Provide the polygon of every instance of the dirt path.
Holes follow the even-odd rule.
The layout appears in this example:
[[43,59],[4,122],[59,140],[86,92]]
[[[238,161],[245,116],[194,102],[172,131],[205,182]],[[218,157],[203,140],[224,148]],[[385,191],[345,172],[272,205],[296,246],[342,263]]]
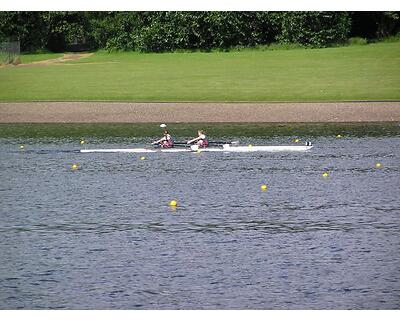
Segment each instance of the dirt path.
[[66,53],[61,57],[52,59],[37,61],[29,63],[24,63],[16,65],[19,67],[36,66],[44,66],[66,62],[72,61],[88,57],[94,54],[92,53]]
[[361,122],[400,121],[400,101],[398,102],[347,102],[325,103],[141,103],[119,102],[34,102],[12,103],[0,103],[0,123],[100,123],[104,122],[119,123],[138,123],[153,122],[157,123],[192,122],[326,122]]

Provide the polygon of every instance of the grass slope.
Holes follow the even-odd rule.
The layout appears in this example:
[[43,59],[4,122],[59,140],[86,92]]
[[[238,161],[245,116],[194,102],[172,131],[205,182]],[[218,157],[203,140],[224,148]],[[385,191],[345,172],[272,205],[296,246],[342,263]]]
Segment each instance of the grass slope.
[[142,54],[134,53],[115,53],[111,54],[99,52],[92,56],[78,61],[55,65],[30,67],[10,67],[0,69],[0,101],[24,101],[47,100],[74,101],[87,100],[174,101],[329,101],[352,100],[381,100],[400,99],[400,42],[320,49],[303,49],[263,51],[249,50],[235,52]]

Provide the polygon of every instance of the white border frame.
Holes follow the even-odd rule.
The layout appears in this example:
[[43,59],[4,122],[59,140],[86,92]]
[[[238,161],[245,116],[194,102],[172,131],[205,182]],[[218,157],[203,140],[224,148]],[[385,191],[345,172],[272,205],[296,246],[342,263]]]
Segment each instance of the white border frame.
[[37,1],[31,0],[15,0],[11,1],[1,0],[0,5],[0,11],[400,11],[400,1],[396,0],[373,1],[369,0],[364,1],[360,0],[110,0],[41,0]]

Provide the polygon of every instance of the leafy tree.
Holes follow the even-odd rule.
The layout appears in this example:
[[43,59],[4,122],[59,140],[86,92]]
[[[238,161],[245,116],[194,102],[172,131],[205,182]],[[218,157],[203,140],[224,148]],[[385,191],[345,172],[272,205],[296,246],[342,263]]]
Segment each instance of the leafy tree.
[[0,41],[20,39],[22,51],[30,51],[40,49],[48,49],[54,51],[68,51],[74,43],[88,43],[94,48],[110,50],[120,50],[150,52],[159,52],[183,49],[189,50],[194,49],[204,50],[217,49],[223,50],[236,46],[244,47],[268,44],[273,42],[294,43],[312,47],[324,47],[345,41],[349,35],[367,37],[384,37],[400,32],[400,18],[397,12],[252,12],[0,12]]
[[47,27],[44,18],[43,20],[44,13],[40,12],[0,12],[0,41],[11,41],[20,40],[22,52],[44,48],[46,44]]
[[140,14],[136,12],[109,12],[100,14],[91,18],[91,22],[92,36],[97,47],[109,50],[135,50],[135,31],[139,30],[139,26]]
[[75,42],[84,42],[88,41],[92,38],[89,20],[91,13],[87,12],[49,12],[45,19],[48,27],[47,47],[53,51],[64,51]]
[[379,38],[397,34],[400,30],[400,16],[398,12],[354,12],[350,13],[352,21],[351,36],[355,37],[372,38]]
[[279,42],[288,43],[296,43],[313,47],[325,47],[331,44],[336,43],[345,42],[350,31],[351,21],[348,12],[284,12],[276,14],[275,18],[275,22],[278,34],[276,38]]

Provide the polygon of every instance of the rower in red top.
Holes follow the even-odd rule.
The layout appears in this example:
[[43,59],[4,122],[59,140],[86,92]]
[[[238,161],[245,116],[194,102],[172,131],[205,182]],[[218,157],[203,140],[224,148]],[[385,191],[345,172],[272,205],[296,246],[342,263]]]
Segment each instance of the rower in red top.
[[195,142],[201,148],[203,148],[208,147],[209,143],[209,142],[205,133],[206,132],[202,130],[198,130],[198,137],[195,138],[191,140],[187,141],[187,144],[191,144]]
[[164,131],[164,136],[160,139],[156,141],[155,141],[151,144],[159,144],[161,148],[171,148],[175,145],[174,144],[173,140],[167,129],[165,124],[160,125],[161,128],[165,128]]

